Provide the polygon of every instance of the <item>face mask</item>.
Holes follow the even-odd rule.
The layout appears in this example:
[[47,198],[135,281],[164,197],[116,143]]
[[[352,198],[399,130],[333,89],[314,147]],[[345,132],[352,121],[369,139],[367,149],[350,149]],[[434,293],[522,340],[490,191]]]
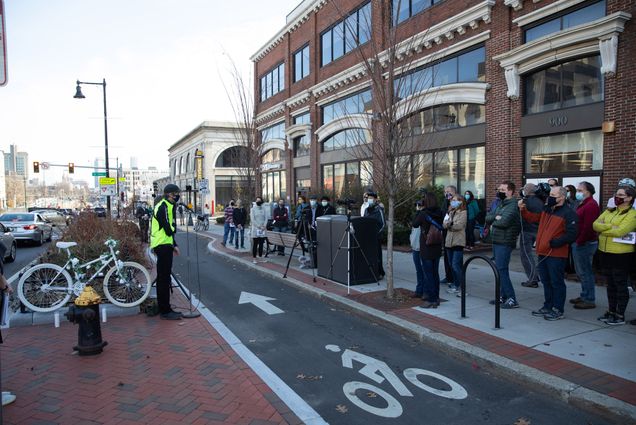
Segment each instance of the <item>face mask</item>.
[[180,199],[180,195],[177,194],[176,196],[175,194],[174,201],[176,204],[179,200]]
[[497,196],[501,201],[505,200],[507,196],[505,192],[497,192]]
[[373,206],[375,202],[375,200],[373,199],[368,199],[368,201],[367,201],[369,206]]
[[316,200],[310,200],[310,204],[312,207],[316,206],[316,202],[317,204]]
[[552,207],[556,206],[557,202],[557,198],[552,196],[549,196],[546,204],[547,206],[552,208]]
[[328,206],[328,202],[326,201],[322,201],[321,204],[323,207],[327,207]]
[[446,195],[445,195],[447,199],[450,199],[454,196],[450,193],[446,193]]
[[256,205],[259,206],[261,206],[263,203],[263,201],[256,201]]
[[466,194],[465,196],[464,194],[464,198],[468,201],[470,200],[470,195]]
[[620,198],[615,196],[614,199],[615,205],[617,206],[622,205],[625,201],[625,199],[624,198]]
[[582,201],[584,198],[584,194],[581,192],[576,192],[576,193],[575,197],[577,201]]
[[234,202],[231,202],[230,205],[231,206],[233,207],[235,205]]
[[456,200],[454,200],[450,202],[450,206],[455,209],[456,208],[458,208],[461,204],[461,202]]

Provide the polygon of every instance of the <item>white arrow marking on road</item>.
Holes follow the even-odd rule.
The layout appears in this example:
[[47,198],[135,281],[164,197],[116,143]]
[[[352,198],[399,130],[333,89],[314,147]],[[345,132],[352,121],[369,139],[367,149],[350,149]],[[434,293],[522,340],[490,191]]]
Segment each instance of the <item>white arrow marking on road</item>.
[[267,301],[277,300],[276,299],[260,295],[247,292],[241,292],[240,297],[238,304],[242,304],[251,303],[265,312],[269,315],[284,313],[285,312]]

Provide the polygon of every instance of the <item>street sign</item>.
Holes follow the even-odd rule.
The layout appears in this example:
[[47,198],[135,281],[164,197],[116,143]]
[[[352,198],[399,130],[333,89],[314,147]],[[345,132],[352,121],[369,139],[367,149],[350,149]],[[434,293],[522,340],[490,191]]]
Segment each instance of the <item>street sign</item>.
[[0,86],[6,85],[7,81],[7,58],[6,51],[7,47],[6,44],[5,17],[5,13],[4,0],[0,0],[0,63],[0,82]]
[[99,181],[100,186],[109,185],[114,185],[116,184],[116,180],[115,178],[107,177],[101,177],[100,176]]
[[116,183],[116,178],[106,177],[100,177],[99,179],[100,191],[101,196],[117,196]]
[[203,179],[199,180],[198,184],[201,191],[206,190],[209,188],[209,184],[208,179]]
[[120,177],[119,180],[119,182],[125,182],[126,180],[126,178],[124,177]]
[[50,165],[48,162],[41,162],[40,165],[41,168],[47,170],[45,169],[49,169]]
[[108,174],[105,172],[92,172],[92,176],[96,177],[99,176],[105,176]]

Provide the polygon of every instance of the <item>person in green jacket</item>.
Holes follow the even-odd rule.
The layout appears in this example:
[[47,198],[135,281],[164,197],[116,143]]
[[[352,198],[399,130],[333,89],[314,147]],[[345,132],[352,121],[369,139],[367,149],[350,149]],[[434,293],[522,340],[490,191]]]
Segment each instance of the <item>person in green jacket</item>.
[[[500,294],[501,308],[506,309],[511,309],[519,307],[512,284],[509,273],[509,266],[511,254],[516,245],[521,228],[519,211],[517,201],[514,197],[516,187],[514,183],[510,181],[504,181],[498,186],[497,196],[501,201],[495,210],[488,213],[486,217],[486,225],[490,225],[490,234],[492,241],[494,260],[500,276]],[[496,301],[491,301],[492,305]]]
[[628,283],[631,264],[635,247],[633,240],[622,243],[617,240],[628,239],[629,233],[636,231],[636,210],[632,209],[636,195],[636,190],[629,186],[620,186],[615,193],[614,200],[616,208],[609,208],[604,211],[593,224],[593,229],[599,233],[599,240],[598,249],[601,253],[600,260],[601,267],[607,280],[608,311],[597,319],[609,325],[622,325],[626,323],[624,316],[629,299]]

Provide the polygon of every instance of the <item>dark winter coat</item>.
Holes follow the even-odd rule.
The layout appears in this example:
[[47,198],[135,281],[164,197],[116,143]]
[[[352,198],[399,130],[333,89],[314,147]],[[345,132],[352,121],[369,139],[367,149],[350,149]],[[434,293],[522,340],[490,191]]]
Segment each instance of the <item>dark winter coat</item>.
[[440,225],[443,223],[443,211],[439,208],[425,208],[416,215],[412,223],[412,227],[416,228],[421,227],[420,238],[420,257],[425,260],[433,260],[442,256],[442,245],[426,245],[427,234],[432,224],[427,220],[427,216],[429,217]]
[[[493,244],[509,246],[515,248],[517,243],[517,239],[521,229],[521,218],[516,198],[502,200],[494,211],[489,212],[486,217],[486,224],[491,225],[490,234]],[[496,219],[497,216],[501,216],[499,220]]]

